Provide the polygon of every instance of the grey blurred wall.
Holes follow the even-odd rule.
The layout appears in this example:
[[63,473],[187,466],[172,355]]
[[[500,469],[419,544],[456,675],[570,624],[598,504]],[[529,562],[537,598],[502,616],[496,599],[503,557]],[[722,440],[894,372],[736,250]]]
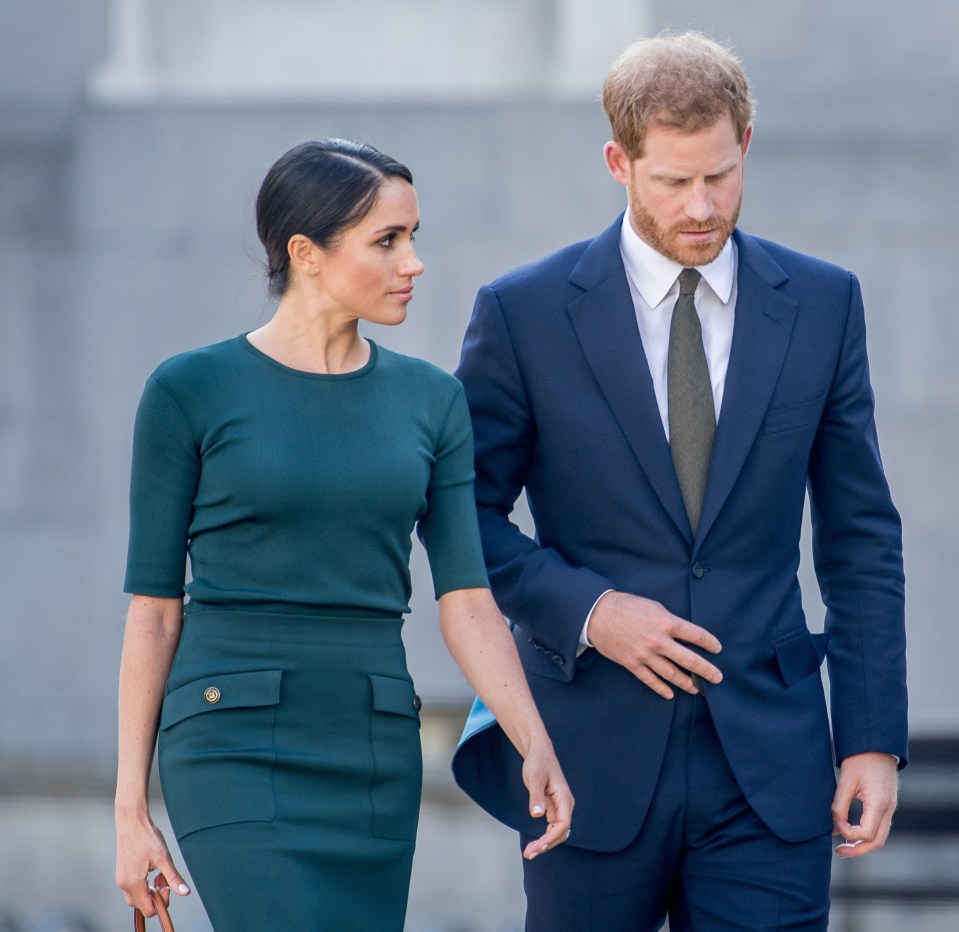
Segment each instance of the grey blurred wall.
[[[959,447],[959,318],[949,304],[959,236],[956,183],[959,64],[951,41],[959,26],[959,6],[930,0],[833,3],[821,0],[713,4],[702,0],[550,0],[343,4],[302,0],[0,0],[0,793],[89,791],[107,797],[115,761],[115,682],[126,597],[120,593],[125,553],[127,474],[133,412],[144,380],[159,360],[179,351],[254,328],[270,315],[252,223],[252,200],[265,170],[280,153],[303,139],[339,135],[366,140],[410,164],[416,178],[423,221],[418,243],[427,268],[406,324],[396,330],[368,330],[376,341],[453,368],[477,286],[513,265],[603,229],[624,205],[622,190],[608,178],[600,153],[608,132],[596,100],[608,59],[639,33],[694,26],[733,44],[743,59],[759,103],[741,226],[852,268],[863,282],[882,449],[905,529],[913,730],[926,735],[959,733],[959,687],[952,670],[959,652],[953,573],[959,560],[959,498],[951,485]],[[412,669],[428,707],[464,709],[469,692],[439,643],[425,560],[415,557],[417,589],[407,630]],[[807,604],[813,625],[820,613],[807,561]],[[0,919],[10,883],[0,851]]]

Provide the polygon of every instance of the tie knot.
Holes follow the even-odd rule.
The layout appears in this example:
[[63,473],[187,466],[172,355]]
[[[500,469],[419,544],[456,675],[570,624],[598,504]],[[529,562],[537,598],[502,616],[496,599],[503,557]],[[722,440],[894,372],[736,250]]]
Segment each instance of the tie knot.
[[686,268],[679,274],[680,291],[680,295],[693,295],[701,278],[701,274],[696,268]]

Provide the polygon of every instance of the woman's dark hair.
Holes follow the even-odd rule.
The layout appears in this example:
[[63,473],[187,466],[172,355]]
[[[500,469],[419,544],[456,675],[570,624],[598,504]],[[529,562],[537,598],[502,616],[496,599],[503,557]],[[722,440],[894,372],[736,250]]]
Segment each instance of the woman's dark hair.
[[269,293],[276,298],[282,296],[289,284],[289,265],[288,242],[293,235],[303,234],[323,249],[333,247],[343,232],[363,219],[374,207],[381,186],[387,178],[399,177],[412,184],[412,175],[407,167],[369,145],[336,138],[302,143],[287,152],[270,168],[261,186],[256,203],[257,233],[267,253]]

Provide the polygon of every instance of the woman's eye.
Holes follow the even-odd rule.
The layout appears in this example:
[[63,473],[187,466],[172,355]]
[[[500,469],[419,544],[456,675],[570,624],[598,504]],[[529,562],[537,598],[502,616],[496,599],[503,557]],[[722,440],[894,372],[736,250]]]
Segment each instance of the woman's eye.
[[394,244],[395,240],[395,234],[391,233],[386,236],[378,242],[378,246],[379,245],[386,247],[390,247]]

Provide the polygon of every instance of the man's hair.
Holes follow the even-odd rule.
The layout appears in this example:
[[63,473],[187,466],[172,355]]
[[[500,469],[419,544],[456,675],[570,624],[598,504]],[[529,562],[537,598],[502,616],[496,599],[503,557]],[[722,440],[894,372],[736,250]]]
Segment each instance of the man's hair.
[[646,134],[651,126],[673,127],[687,134],[713,126],[727,112],[731,117],[739,143],[754,115],[754,103],[750,96],[748,83],[737,58],[727,49],[696,31],[679,34],[666,34],[634,42],[612,63],[603,88],[603,108],[610,122],[614,140],[621,145],[630,159],[641,158]]

